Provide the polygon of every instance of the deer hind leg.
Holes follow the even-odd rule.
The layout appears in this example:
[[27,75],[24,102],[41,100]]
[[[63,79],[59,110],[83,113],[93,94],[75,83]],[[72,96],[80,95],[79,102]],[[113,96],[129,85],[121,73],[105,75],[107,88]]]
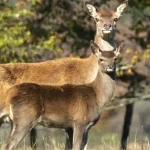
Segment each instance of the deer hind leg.
[[10,135],[8,139],[5,143],[3,147],[4,150],[14,150],[15,148],[23,138],[24,138],[28,131],[30,131],[36,124],[41,114],[37,109],[36,111],[36,107],[24,105],[25,104],[24,102],[22,106],[21,103],[19,106],[13,105],[10,106],[10,117],[12,121],[12,126]]
[[22,118],[18,120],[13,120],[12,123],[11,131],[10,135],[8,139],[5,143],[3,147],[4,150],[14,150],[16,147],[25,136],[34,126],[36,123],[37,118],[36,117],[35,121],[31,120],[31,119],[27,121],[23,118]]
[[10,136],[6,142],[5,143],[2,149],[5,150],[14,150],[18,144],[24,137],[31,127],[31,125],[27,125],[27,124],[23,126],[22,126],[18,124],[13,124],[12,126],[12,130]]
[[71,150],[72,149],[73,141],[73,129],[71,128],[67,128],[66,130],[67,136],[66,134],[66,139],[65,150]]

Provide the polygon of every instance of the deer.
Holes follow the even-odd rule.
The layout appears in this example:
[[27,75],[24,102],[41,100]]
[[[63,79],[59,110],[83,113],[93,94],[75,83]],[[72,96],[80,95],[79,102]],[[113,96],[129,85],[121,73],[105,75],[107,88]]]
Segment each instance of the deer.
[[[74,84],[78,85],[85,84],[92,82],[96,77],[96,73],[99,67],[94,64],[97,64],[97,59],[95,59],[95,56],[96,55],[92,54],[87,58],[82,59],[78,58],[64,58],[37,63],[19,63],[11,64],[13,63],[4,64],[0,64],[0,96],[1,94],[0,101],[0,107],[5,103],[4,98],[5,100],[5,94],[8,89],[15,85],[25,82],[29,82],[41,84],[57,85],[70,84]],[[106,37],[113,32],[116,22],[116,18],[119,18],[123,12],[127,5],[127,3],[126,2],[117,7],[116,13],[110,10],[100,11],[97,12],[95,7],[89,4],[87,4],[87,8],[91,15],[94,19],[96,22],[96,34],[94,40],[94,41],[100,48],[104,50],[108,50],[108,46],[110,38],[109,38],[108,42]],[[66,140],[66,149],[71,149],[72,145],[72,139],[73,131],[71,128],[67,128],[66,131],[67,135]],[[108,23],[111,24],[111,28],[106,27],[106,23],[108,26]],[[112,38],[111,41],[113,41],[113,36],[108,36]]]
[[107,50],[105,51],[113,50],[115,45],[114,36],[115,32],[116,24],[118,20],[121,16],[123,12],[128,5],[128,0],[127,0],[122,3],[122,4],[117,7],[116,12],[113,11],[109,9],[107,9],[96,11],[96,8],[92,5],[87,3],[87,7],[89,15],[93,17],[96,23],[96,34],[94,40],[95,43],[102,49]]
[[73,146],[72,150],[83,150],[87,142],[87,138],[89,130],[98,120],[103,109],[107,104],[111,101],[115,91],[115,79],[116,61],[119,56],[122,47],[125,42],[121,42],[113,51],[102,51],[97,44],[91,41],[91,48],[97,63],[93,64],[99,68],[95,74],[95,79],[91,83],[80,85],[71,84],[57,85],[45,85],[34,83],[23,83],[15,85],[8,89],[6,93],[5,102],[0,111],[4,116],[9,116],[12,124],[11,132],[9,137],[5,144],[4,143],[3,149],[8,150],[14,150],[18,144],[24,137],[27,133],[30,130],[37,124],[39,123],[47,127],[61,128],[64,129],[69,128],[73,128]]
[[[87,7],[89,11],[89,13],[94,19],[96,23],[96,34],[94,40],[95,43],[102,49],[104,49],[108,51],[113,49],[115,42],[114,43],[114,38],[116,23],[119,18],[122,14],[122,13],[127,6],[128,5],[128,1],[124,1],[124,3],[118,7],[116,12],[114,12],[110,10],[101,11],[97,12],[95,7],[89,4],[87,4]],[[133,111],[133,104],[128,104],[126,107],[125,117],[124,119],[124,123],[122,131],[121,143],[120,150],[126,150],[127,144],[127,140],[129,135],[131,123]],[[113,19],[110,19],[111,18]]]

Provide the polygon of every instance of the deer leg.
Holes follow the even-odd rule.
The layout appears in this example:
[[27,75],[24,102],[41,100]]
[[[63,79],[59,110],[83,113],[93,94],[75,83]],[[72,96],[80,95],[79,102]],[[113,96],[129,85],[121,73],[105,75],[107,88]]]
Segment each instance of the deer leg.
[[72,149],[73,141],[73,129],[71,128],[67,128],[66,131],[67,134],[66,139],[65,150],[71,150]]
[[4,145],[2,149],[5,150],[14,150],[19,143],[24,137],[30,129],[31,129],[32,125],[31,123],[27,124],[27,123],[23,125],[24,124],[14,123],[13,121],[12,126],[11,133],[8,139]]
[[77,125],[77,123],[74,127],[73,142],[73,149],[71,150],[83,150],[82,143],[83,136],[86,128],[84,125]]
[[0,126],[2,126],[2,124],[6,122],[7,119],[7,122],[9,122],[7,117],[6,116],[2,116],[0,119]]
[[25,100],[23,101],[24,103],[18,103],[21,105],[17,106],[13,104],[14,103],[16,103],[17,99],[16,101],[12,101],[12,103],[10,106],[10,117],[12,121],[12,124],[11,133],[7,141],[4,145],[4,149],[7,150],[14,150],[21,140],[22,140],[29,130],[31,130],[36,124],[41,114],[40,115],[40,111],[38,111],[37,112],[36,107],[28,107],[28,105],[24,102],[26,102]]
[[124,150],[126,150],[127,144],[127,140],[129,135],[131,123],[132,122],[133,108],[134,105],[132,104],[128,104],[126,107],[126,112],[124,122],[123,130],[121,142],[121,148],[119,149]]
[[36,142],[37,132],[35,128],[33,128],[30,133],[30,144],[33,149],[36,149]]
[[0,125],[1,127],[4,122],[4,120],[2,119],[0,119]]
[[85,133],[84,131],[82,142],[82,149],[85,150],[87,149],[87,145],[88,135],[88,131],[89,131],[88,129]]
[[96,123],[98,119],[96,120],[94,121],[96,122],[90,122],[87,126],[85,131],[83,135],[82,144],[82,149],[85,150],[87,149],[87,145],[88,135],[90,128]]

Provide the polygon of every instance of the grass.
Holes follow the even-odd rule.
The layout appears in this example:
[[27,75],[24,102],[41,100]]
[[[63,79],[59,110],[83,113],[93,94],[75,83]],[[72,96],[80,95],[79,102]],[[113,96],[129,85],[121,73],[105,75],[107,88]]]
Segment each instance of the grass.
[[[110,135],[111,140],[107,143],[108,138],[106,141],[105,138],[107,137],[102,138],[99,144],[95,145],[94,146],[90,144],[92,142],[90,141],[89,141],[87,150],[119,150],[119,143],[117,135],[113,136],[111,137]],[[64,145],[63,143],[59,143],[59,142],[55,140],[57,139],[51,139],[49,144],[49,142],[45,142],[44,138],[43,141],[45,146],[42,149],[43,150],[50,150],[48,149],[57,150],[64,150]],[[139,143],[136,141],[132,141],[134,142],[129,142],[128,146],[128,150],[150,150],[150,143],[147,141],[146,141],[143,143]],[[33,149],[28,146],[24,144],[25,145],[23,145],[19,148],[16,149],[18,150],[31,150]],[[39,148],[37,147],[38,150],[41,150],[41,148]]]
[[[105,132],[96,128],[95,128],[93,129],[92,129],[89,135],[88,142],[88,146],[87,150],[119,150],[120,144],[120,135],[119,135],[115,133]],[[38,135],[37,146],[37,150],[50,150],[48,149],[57,150],[64,150],[65,136],[65,135],[64,131],[60,130],[38,127]],[[135,133],[131,133],[131,135],[129,139],[128,140],[128,150],[150,150],[150,145],[149,141],[146,136],[137,132]],[[24,140],[22,142],[17,148],[17,150],[32,150],[32,149],[29,145],[29,133]],[[8,135],[9,132],[8,127],[3,130],[4,129],[0,129],[0,139],[1,145]]]

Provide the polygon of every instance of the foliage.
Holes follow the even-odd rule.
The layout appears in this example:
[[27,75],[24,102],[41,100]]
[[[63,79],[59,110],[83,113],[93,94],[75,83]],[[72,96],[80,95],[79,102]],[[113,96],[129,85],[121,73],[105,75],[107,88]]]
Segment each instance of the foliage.
[[[141,0],[140,2],[137,0],[131,0],[133,1],[129,1],[129,13],[133,14],[132,15],[133,21],[133,25],[131,29],[135,30],[136,32],[136,37],[135,37],[138,43],[144,47],[146,48],[147,43],[150,43],[150,1],[145,0]],[[144,33],[142,32],[146,32],[145,36],[140,36],[140,33]]]
[[40,36],[41,35],[40,37],[33,35],[29,27],[30,22],[28,21],[33,19],[35,15],[35,12],[30,9],[28,9],[24,6],[27,5],[33,7],[34,4],[32,0],[27,3],[26,3],[22,1],[15,4],[17,5],[14,6],[9,6],[8,3],[1,3],[0,8],[0,63],[15,62],[24,62],[37,61],[38,54],[41,50],[44,51],[44,50],[49,51],[53,51],[53,54],[57,56],[62,50],[57,46],[57,48],[55,48],[56,44],[59,45],[60,41],[56,34],[50,30],[47,31],[47,37],[43,36],[41,32]]
[[[60,0],[62,1],[54,0],[32,0],[22,1],[16,0],[14,5],[12,0],[3,0],[0,4],[0,25],[1,23],[0,32],[0,63],[13,62],[24,62],[39,61],[47,59],[54,58],[60,56],[63,48],[71,57],[70,52],[75,53],[79,50],[83,48],[89,47],[89,42],[94,36],[94,21],[90,21],[93,19],[86,13],[84,1],[72,1]],[[92,4],[99,6],[100,2],[97,0],[95,0]],[[49,56],[43,57],[45,56],[41,56],[48,53],[44,51],[50,51]],[[105,0],[102,1],[104,4]]]

